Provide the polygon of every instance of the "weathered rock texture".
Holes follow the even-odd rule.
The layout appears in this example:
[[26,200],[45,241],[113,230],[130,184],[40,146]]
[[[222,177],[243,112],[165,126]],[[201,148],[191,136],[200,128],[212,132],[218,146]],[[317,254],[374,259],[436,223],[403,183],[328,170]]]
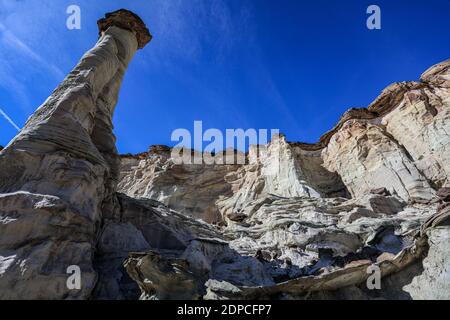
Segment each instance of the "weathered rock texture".
[[[130,12],[122,10],[106,17],[101,23],[100,37],[95,47],[86,53],[79,63],[61,84],[27,122],[24,128],[0,154],[0,298],[41,299],[89,298],[96,283],[97,276],[93,264],[97,237],[102,224],[103,216],[113,211],[116,205],[115,194],[120,162],[115,145],[115,138],[112,132],[112,118],[124,72],[139,46],[143,47],[150,38],[148,31],[140,19]],[[81,290],[69,290],[66,285],[67,276],[66,269],[72,265],[80,266],[82,274]],[[122,24],[127,24],[128,28],[122,28]]]
[[449,86],[445,79],[449,76],[450,61],[446,61],[429,69],[422,77],[420,82],[397,83],[390,86],[366,109],[350,109],[341,119],[336,127],[322,137],[317,144],[288,143],[283,136],[276,138],[266,147],[264,152],[258,156],[256,146],[252,147],[247,155],[247,165],[178,165],[170,156],[170,148],[165,147],[135,156],[123,157],[119,190],[131,196],[142,196],[160,201],[184,213],[210,221],[226,220],[227,215],[242,209],[242,205],[270,194],[286,197],[298,196],[323,197],[339,196],[350,197],[362,197],[373,189],[384,188],[406,201],[426,201],[432,199],[436,190],[449,185],[450,105]]
[[[32,117],[20,133],[0,154],[0,299],[190,299],[450,299],[450,254],[448,249],[450,217],[450,120],[450,60],[430,68],[418,82],[398,83],[390,86],[366,109],[350,109],[332,130],[324,135],[317,144],[291,143],[279,134],[266,146],[252,146],[247,154],[233,152],[232,157],[245,157],[244,164],[178,164],[168,146],[154,146],[148,152],[137,155],[118,156],[112,131],[112,117],[125,69],[138,48],[143,48],[152,38],[141,19],[129,11],[119,10],[99,21],[100,39]],[[67,268],[74,265],[81,268],[81,289],[67,288]],[[370,290],[370,270],[381,271],[381,289]],[[217,159],[227,157],[218,153]]]
[[[234,165],[179,164],[172,158],[170,147],[154,146],[147,153],[122,157],[121,176],[118,189],[125,194],[157,200],[184,214],[218,224],[220,233],[229,246],[219,242],[195,243],[191,247],[167,254],[157,251],[131,255],[126,264],[129,273],[140,285],[144,298],[185,298],[188,291],[190,298],[291,298],[396,299],[450,298],[449,254],[444,244],[449,230],[446,226],[449,217],[438,212],[439,201],[448,201],[450,129],[450,95],[449,90],[450,60],[428,69],[419,82],[396,83],[390,86],[366,109],[351,109],[341,119],[338,124],[315,144],[292,143],[277,135],[266,148],[252,146],[246,156],[246,164]],[[366,285],[368,267],[379,266],[383,275],[382,290],[369,290]],[[439,223],[415,235],[425,220],[440,215]],[[174,293],[167,290],[175,285],[172,281],[191,285]],[[162,280],[163,269],[172,275]]]

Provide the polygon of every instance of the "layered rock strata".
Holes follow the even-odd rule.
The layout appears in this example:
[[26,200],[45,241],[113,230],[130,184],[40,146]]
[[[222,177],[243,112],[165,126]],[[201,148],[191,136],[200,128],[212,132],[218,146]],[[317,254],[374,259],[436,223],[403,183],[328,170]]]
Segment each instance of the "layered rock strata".
[[[96,45],[83,56],[78,64],[44,103],[35,112],[18,135],[0,152],[0,260],[0,299],[42,299],[89,298],[95,286],[97,277],[93,264],[97,239],[104,215],[113,211],[116,205],[115,194],[120,162],[115,145],[115,138],[112,132],[112,118],[124,72],[139,47],[143,47],[152,38],[140,18],[125,9],[110,14],[99,22],[100,37]],[[70,290],[66,284],[68,266],[80,267],[82,277],[80,290]]]
[[[222,239],[194,239],[188,247],[170,251],[158,250],[131,254],[125,265],[131,277],[140,284],[143,299],[355,299],[448,299],[450,283],[448,279],[449,257],[446,241],[449,233],[449,214],[445,211],[436,211],[437,205],[417,204],[389,214],[374,212],[368,201],[364,204],[351,200],[339,199],[283,198],[273,197],[264,205],[245,223],[224,230]],[[375,267],[380,269],[381,287],[376,290],[369,290],[367,281]],[[379,202],[384,201],[386,205],[392,201],[390,197],[371,195]]]
[[[390,86],[366,109],[351,109],[341,119],[336,127],[322,137],[317,144],[289,143],[283,136],[277,136],[259,153],[261,146],[253,146],[246,155],[247,163],[238,165],[201,165],[178,164],[170,157],[171,149],[163,146],[164,155],[154,150],[135,156],[123,157],[119,190],[129,195],[155,199],[190,216],[218,223],[226,245],[221,242],[207,242],[167,255],[162,252],[132,254],[126,263],[129,274],[140,284],[144,298],[161,299],[180,298],[179,293],[166,291],[167,282],[159,276],[163,267],[172,275],[167,281],[179,278],[190,282],[190,297],[211,299],[284,298],[288,299],[317,298],[396,299],[449,298],[448,263],[449,254],[444,245],[448,232],[448,215],[443,214],[436,191],[449,185],[448,176],[450,92],[447,79],[450,75],[450,60],[430,68],[422,77],[420,82],[397,83]],[[367,269],[379,267],[383,277],[381,290],[367,290]],[[414,236],[428,218],[440,216],[440,223]],[[207,262],[198,267],[198,261],[189,261],[192,256]],[[184,265],[182,274],[174,275],[180,264]],[[156,278],[163,282],[162,288]]]
[[[446,61],[431,68],[422,75],[420,82],[397,83],[390,86],[366,109],[352,109],[346,112],[337,125],[322,137],[318,143],[311,144],[287,142],[283,135],[276,137],[264,148],[265,152],[258,153],[260,147],[252,146],[246,156],[247,162],[243,165],[189,165],[177,164],[170,156],[170,147],[164,147],[165,154],[151,152],[122,158],[121,178],[119,184],[119,190],[131,196],[141,196],[154,199],[192,216],[210,221],[227,220],[228,214],[236,215],[248,202],[272,194],[284,197],[300,196],[317,197],[343,196],[347,198],[364,196],[373,189],[384,188],[406,201],[430,201],[439,188],[449,186],[448,178],[450,147],[450,99],[448,82],[450,61]],[[195,198],[200,194],[201,201],[193,202],[186,199]],[[202,187],[209,188],[197,193]]]
[[[154,146],[147,153],[118,157],[112,130],[112,117],[124,71],[137,49],[144,47],[151,37],[142,20],[128,10],[118,10],[99,20],[100,40],[28,121],[23,130],[0,154],[0,298],[5,299],[372,299],[450,299],[448,239],[450,219],[449,163],[450,61],[443,62],[426,71],[419,81],[392,84],[366,109],[350,109],[336,126],[315,144],[291,143],[279,134],[267,146],[252,146],[247,154],[233,153],[233,157],[245,157],[244,164],[181,164],[173,159],[170,147]],[[80,288],[67,287],[69,266],[77,266],[81,272]],[[381,287],[374,290],[368,284],[370,270],[380,270]]]

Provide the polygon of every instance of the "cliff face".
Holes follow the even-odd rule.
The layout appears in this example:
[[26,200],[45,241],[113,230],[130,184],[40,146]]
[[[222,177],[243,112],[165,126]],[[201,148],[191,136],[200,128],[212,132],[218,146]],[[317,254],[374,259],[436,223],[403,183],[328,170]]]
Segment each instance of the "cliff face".
[[[396,83],[390,86],[366,109],[352,109],[345,113],[337,125],[315,144],[287,142],[283,136],[276,136],[265,148],[251,146],[244,165],[179,165],[170,156],[170,147],[158,147],[165,152],[155,152],[155,148],[138,156],[123,157],[118,190],[130,196],[154,199],[183,214],[218,224],[223,235],[237,255],[232,255],[222,248],[223,244],[196,245],[197,254],[208,261],[207,266],[197,266],[197,262],[190,263],[198,276],[193,278],[197,289],[191,297],[203,295],[208,298],[302,298],[306,295],[312,298],[449,298],[448,264],[449,253],[445,246],[449,227],[429,228],[416,237],[411,236],[430,216],[448,217],[448,206],[440,204],[436,192],[449,187],[450,107],[450,60],[426,70],[419,82]],[[178,293],[166,293],[161,287],[145,285],[145,278],[153,283],[156,261],[164,260],[169,266],[174,258],[154,254],[130,257],[127,265],[129,273],[140,283],[145,297],[178,297]],[[382,270],[384,290],[372,291],[366,289],[367,268],[375,263]],[[193,250],[189,247],[175,258],[189,260]],[[428,246],[427,237],[436,239],[432,245]],[[230,261],[228,266],[221,264],[222,259]],[[224,268],[231,268],[232,272],[224,272]],[[437,251],[444,259],[437,258]]]
[[[390,86],[366,109],[351,109],[341,119],[335,128],[323,136],[317,144],[288,143],[283,136],[276,137],[258,157],[258,147],[253,146],[246,156],[248,165],[177,165],[170,157],[170,147],[163,153],[142,154],[138,157],[123,157],[119,190],[129,195],[155,199],[184,213],[209,221],[226,220],[228,215],[237,212],[250,201],[272,194],[282,197],[326,197],[337,196],[358,198],[368,194],[372,189],[385,188],[405,201],[427,201],[432,199],[438,189],[449,186],[450,128],[450,99],[447,79],[450,75],[450,61],[431,67],[421,78],[421,82],[396,83]],[[191,196],[194,201],[187,201]],[[202,207],[194,207],[201,203]]]
[[[100,37],[98,42],[29,120],[22,132],[0,154],[0,299],[187,299],[262,298],[283,299],[298,298],[382,298],[395,299],[450,298],[449,266],[450,168],[450,60],[432,67],[418,81],[390,85],[367,109],[350,109],[334,128],[314,144],[287,142],[284,136],[276,136],[268,146],[252,146],[247,154],[236,153],[233,157],[246,157],[246,164],[176,164],[168,147],[155,145],[148,152],[133,156],[118,156],[112,131],[112,118],[123,74],[136,51],[150,41],[151,36],[140,18],[127,10],[119,10],[98,21]],[[382,282],[380,290],[371,290],[366,286],[367,270],[375,266],[381,271]],[[78,266],[81,272],[81,288],[67,287],[69,266]]]

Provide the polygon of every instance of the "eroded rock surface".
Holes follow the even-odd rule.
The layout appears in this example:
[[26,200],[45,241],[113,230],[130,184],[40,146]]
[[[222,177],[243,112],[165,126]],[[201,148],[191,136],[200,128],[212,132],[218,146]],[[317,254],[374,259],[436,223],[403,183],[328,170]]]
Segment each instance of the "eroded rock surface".
[[[251,146],[245,164],[233,165],[178,164],[170,157],[171,149],[163,146],[164,154],[154,151],[134,156],[123,157],[119,190],[129,195],[155,199],[192,217],[217,222],[219,232],[228,245],[208,245],[208,250],[197,246],[174,253],[157,252],[133,254],[127,262],[127,269],[143,290],[142,299],[177,299],[180,295],[165,290],[169,283],[153,275],[166,267],[176,273],[176,264],[184,265],[178,276],[185,281],[189,274],[191,298],[222,299],[276,298],[281,299],[412,299],[449,298],[448,253],[444,246],[448,228],[444,226],[447,216],[440,213],[448,198],[448,156],[450,124],[448,117],[449,109],[449,60],[432,68],[423,75],[420,82],[407,82],[390,85],[367,109],[351,109],[341,119],[337,126],[323,136],[318,144],[290,143],[281,135],[275,137],[265,148]],[[382,290],[367,289],[368,268],[379,267],[382,273]],[[198,261],[210,261],[198,272]],[[439,223],[430,225],[436,218]],[[242,275],[241,270],[250,270]]]
[[[306,196],[311,197],[361,197],[376,189],[382,188],[406,201],[430,201],[438,189],[448,186],[450,114],[450,99],[448,82],[444,81],[449,75],[450,62],[446,61],[431,68],[422,76],[420,82],[397,83],[390,86],[366,109],[352,109],[345,113],[336,127],[324,135],[316,145],[287,142],[283,135],[276,137],[260,152],[258,147],[252,146],[246,156],[246,163],[237,165],[188,165],[178,164],[170,157],[171,149],[163,146],[165,152],[150,152],[122,158],[121,177],[118,190],[131,196],[141,196],[158,200],[179,211],[212,222],[226,221],[229,215],[236,216],[251,201],[264,198],[270,194],[286,197]],[[194,202],[199,196],[201,201]]]
[[[175,160],[169,147],[155,146],[143,154],[118,156],[112,131],[112,117],[123,75],[135,52],[151,41],[151,36],[141,19],[127,10],[118,10],[99,20],[100,39],[94,48],[86,53],[75,68],[30,119],[16,138],[0,152],[0,299],[349,299],[450,299],[449,276],[450,164],[450,61],[443,62],[427,70],[418,82],[397,83],[390,86],[366,109],[352,109],[345,113],[337,125],[314,144],[288,142],[283,135],[276,135],[267,146],[251,146],[248,153],[231,152],[232,159],[244,159],[242,163],[228,163],[226,154],[214,155],[215,163],[183,164]],[[75,291],[67,286],[69,265],[81,269],[81,288]],[[373,290],[366,284],[373,269],[381,271],[381,288]],[[183,155],[195,156],[198,151],[187,150]]]
[[[45,102],[39,107],[18,135],[0,152],[0,299],[58,299],[71,298],[86,299],[90,297],[96,283],[97,276],[93,264],[97,234],[102,223],[103,215],[113,210],[115,206],[115,193],[120,162],[115,145],[115,138],[112,132],[112,118],[124,72],[139,46],[145,45],[145,40],[138,42],[141,33],[149,34],[142,21],[129,11],[123,10],[111,14],[106,19],[108,26],[100,29],[100,37],[96,45],[84,55],[79,63]],[[67,268],[72,265],[79,266],[82,276],[80,290],[69,290],[67,284]],[[118,21],[127,24],[129,28],[123,29]]]

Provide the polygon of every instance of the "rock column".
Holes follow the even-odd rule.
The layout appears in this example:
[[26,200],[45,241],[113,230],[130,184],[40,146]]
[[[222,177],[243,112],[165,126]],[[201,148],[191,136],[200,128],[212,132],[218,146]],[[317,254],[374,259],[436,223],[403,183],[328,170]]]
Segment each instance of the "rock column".
[[[98,22],[100,36],[97,44],[82,57],[79,63],[60,85],[29,119],[24,128],[0,154],[0,299],[89,299],[97,277],[92,265],[97,236],[102,217],[114,209],[115,190],[117,182],[119,160],[112,131],[112,118],[123,76],[128,65],[137,50],[143,47],[151,40],[151,36],[142,20],[132,12],[123,9],[109,14]],[[79,269],[81,278],[76,278]]]

